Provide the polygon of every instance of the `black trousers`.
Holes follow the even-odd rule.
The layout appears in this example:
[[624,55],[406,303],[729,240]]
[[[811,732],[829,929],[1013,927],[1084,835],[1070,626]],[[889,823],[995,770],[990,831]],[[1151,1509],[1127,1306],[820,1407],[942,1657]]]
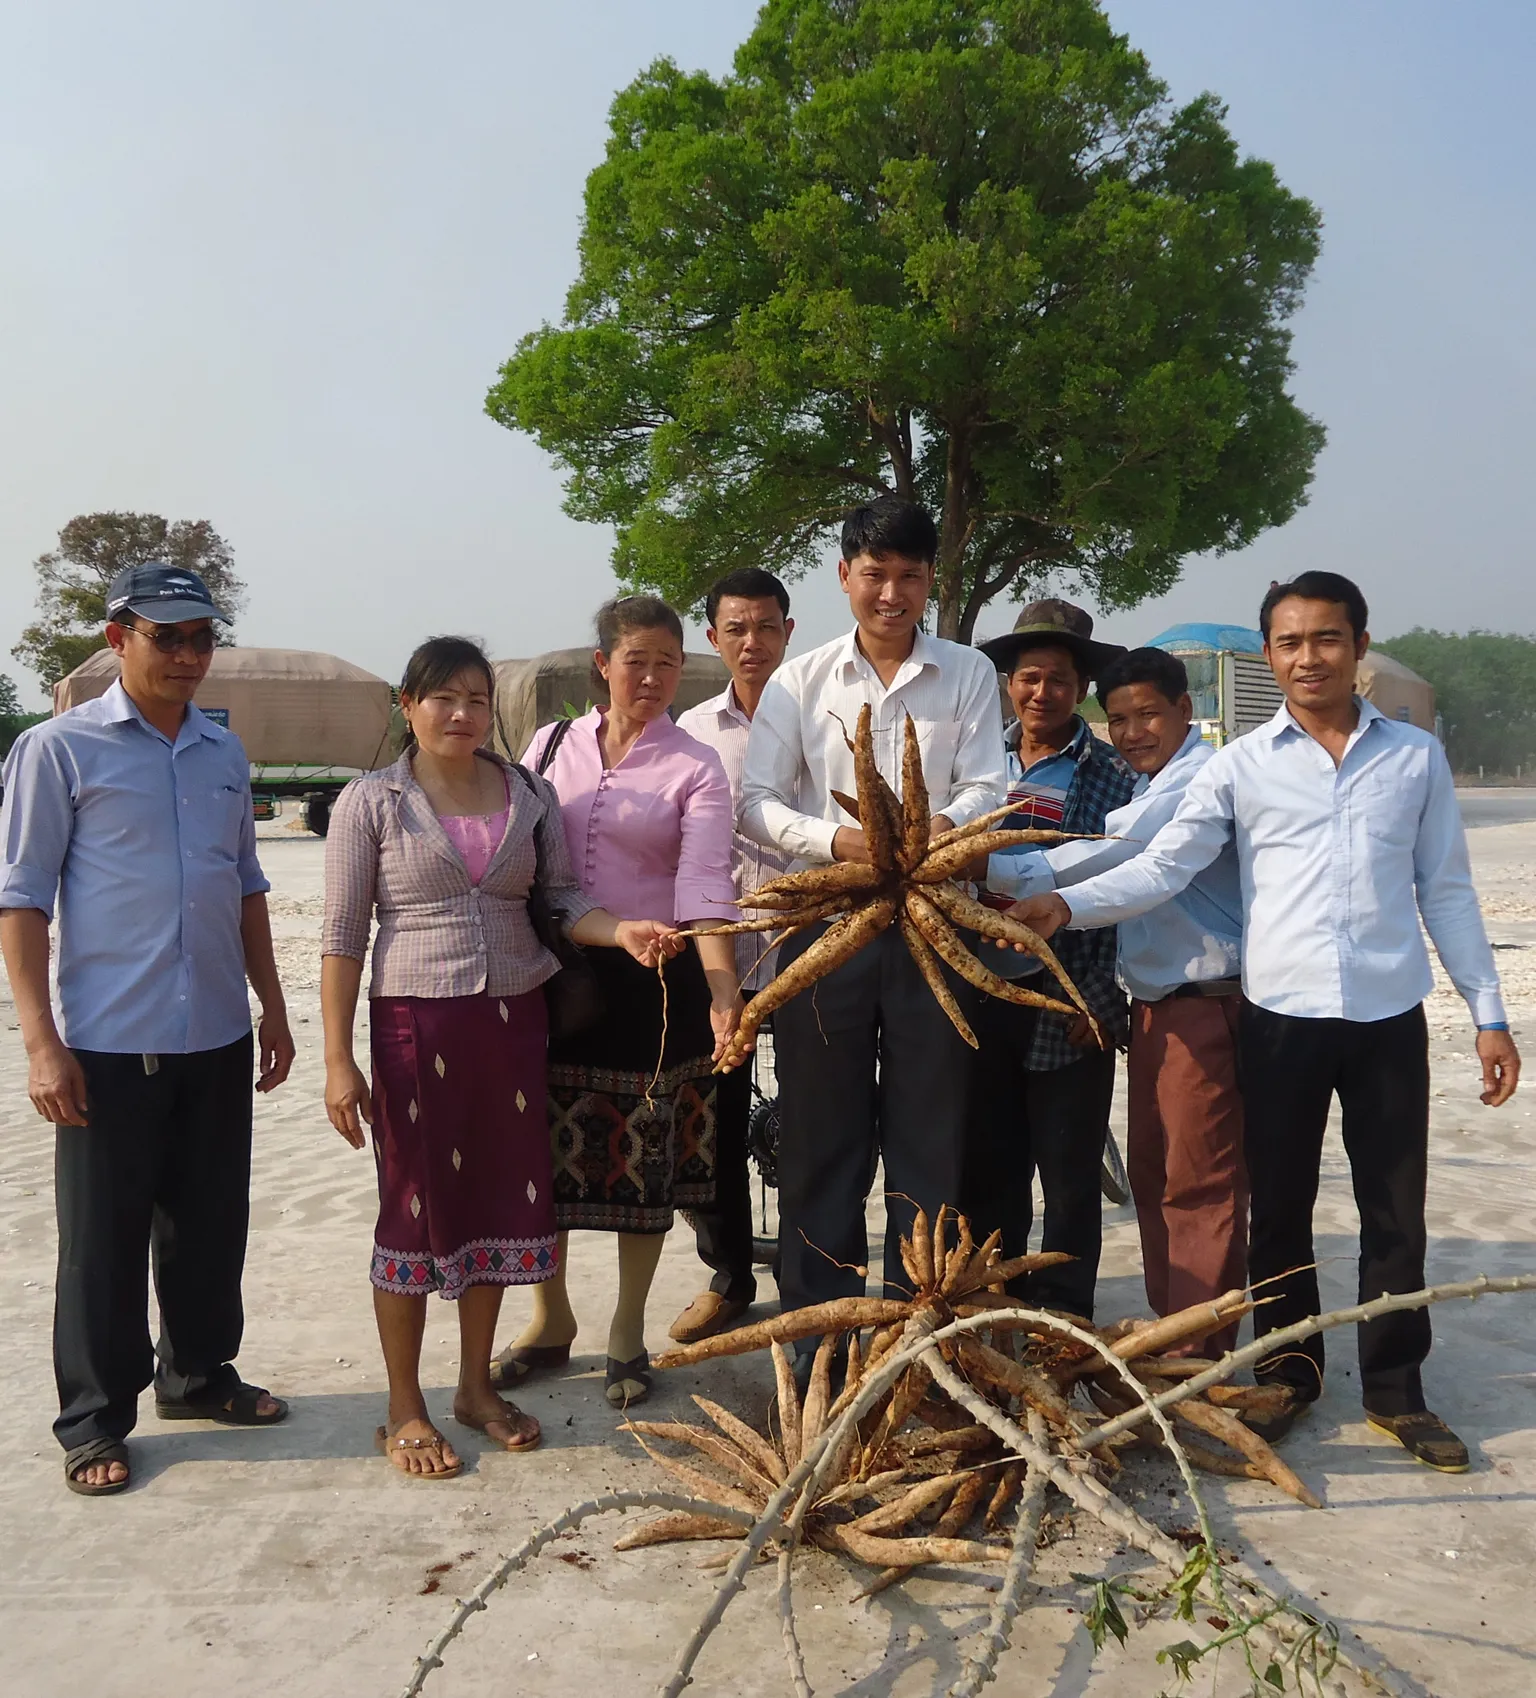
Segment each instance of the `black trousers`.
[[[138,1396],[153,1378],[166,1397],[182,1397],[236,1357],[243,1329],[241,1283],[248,1225],[252,1111],[252,1039],[249,1034],[229,1046],[200,1053],[161,1056],[152,1075],[140,1055],[77,1051],[87,1085],[89,1125],[56,1129],[56,1200],[59,1248],[53,1356],[61,1410],[53,1431],[66,1450],[98,1438],[124,1438],[135,1426]],[[149,1335],[146,1270],[151,1261],[161,1320],[161,1338],[152,1349]]]
[[[916,1205],[933,1215],[941,1204],[958,1201],[971,1054],[934,999],[894,927],[848,962],[775,1012],[775,1058],[780,1088],[781,1138],[779,1155],[780,1293],[785,1310],[864,1292],[864,1278],[852,1269],[868,1261],[864,1211],[878,1155],[884,1159],[887,1216],[883,1275],[888,1296],[910,1296],[910,1284],[900,1259],[899,1239],[911,1231]],[[824,929],[816,926],[782,946],[781,971],[797,958]],[[957,999],[971,1018],[977,995],[950,975]]]
[[[1359,1300],[1423,1287],[1426,1248],[1425,1203],[1429,1104],[1428,1039],[1423,1007],[1377,1022],[1283,1016],[1245,1003],[1240,1034],[1241,1080],[1251,1192],[1249,1276],[1273,1300],[1253,1313],[1258,1336],[1320,1312],[1312,1226],[1330,1098],[1337,1094],[1342,1110],[1343,1134],[1360,1221]],[[1431,1345],[1431,1324],[1426,1309],[1380,1317],[1357,1329],[1363,1403],[1374,1414],[1399,1415],[1424,1409],[1420,1369]],[[1319,1334],[1257,1364],[1256,1378],[1290,1384],[1307,1401],[1321,1393],[1325,1360],[1323,1337]]]
[[1079,1059],[1060,1069],[1033,1072],[1023,1064],[1040,1012],[985,996],[973,1023],[979,1042],[967,1132],[963,1200],[977,1240],[999,1228],[1005,1257],[1026,1254],[1033,1218],[1032,1183],[1038,1169],[1044,1196],[1043,1250],[1069,1253],[1074,1260],[1012,1282],[1009,1292],[1023,1302],[1092,1318],[1102,1240],[1101,1163],[1114,1086],[1115,1052],[1086,1048]]
[[746,1132],[751,1109],[751,1068],[749,1063],[719,1077],[716,1083],[716,1142],[715,1203],[709,1208],[688,1210],[687,1215],[695,1230],[698,1255],[713,1272],[709,1289],[731,1299],[751,1302],[757,1293],[752,1250],[753,1230]]

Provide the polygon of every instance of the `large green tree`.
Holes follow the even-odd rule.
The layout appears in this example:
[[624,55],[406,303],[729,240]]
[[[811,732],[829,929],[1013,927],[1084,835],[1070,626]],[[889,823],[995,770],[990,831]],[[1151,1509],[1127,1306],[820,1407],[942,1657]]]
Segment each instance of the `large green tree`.
[[[47,689],[104,644],[106,592],[118,571],[155,560],[195,571],[204,578],[221,610],[233,618],[244,604],[246,585],[235,573],[233,550],[206,520],[168,522],[154,514],[106,512],[76,516],[61,529],[57,547],[34,562],[39,584],[37,616],[11,652],[34,671]],[[230,642],[230,628],[225,628],[220,641]]]
[[1489,773],[1514,774],[1518,767],[1527,776],[1536,770],[1536,638],[1477,630],[1461,634],[1416,627],[1405,635],[1374,645],[1417,672],[1435,687],[1437,709],[1444,723],[1447,755],[1455,771],[1469,773],[1482,766]]
[[940,518],[938,632],[968,641],[983,605],[1003,593],[1022,599],[1048,578],[1087,589],[1101,606],[1126,606],[1169,587],[1190,553],[1241,547],[1303,503],[1324,432],[1291,400],[1288,328],[1319,246],[1319,215],[1261,160],[1241,158],[1212,95],[1175,108],[1142,56],[1112,30],[1096,0],[770,0],[723,81],[658,61],[614,100],[605,160],[588,177],[579,268],[562,323],[525,335],[486,400],[492,418],[536,438],[566,472],[567,512],[617,528],[614,565],[622,577],[693,605],[716,574],[755,563],[792,575],[818,560],[843,509],[886,488],[925,501]]

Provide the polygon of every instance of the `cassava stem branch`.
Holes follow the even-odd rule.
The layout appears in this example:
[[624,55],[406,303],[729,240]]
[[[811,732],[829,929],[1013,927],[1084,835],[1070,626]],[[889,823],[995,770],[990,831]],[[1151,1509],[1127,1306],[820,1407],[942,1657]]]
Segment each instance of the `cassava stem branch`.
[[[1047,1482],[1044,1472],[1032,1468],[1020,1503],[1008,1565],[980,1647],[966,1663],[959,1679],[951,1687],[947,1698],[974,1698],[992,1677],[997,1660],[1010,1641],[1012,1626],[1022,1605],[1024,1591],[1033,1569]],[[1048,1432],[1043,1416],[1033,1408],[1026,1413],[1029,1436],[1043,1448],[1047,1444]]]
[[1438,1285],[1407,1294],[1387,1294],[1363,1304],[1317,1316],[1268,1333],[1248,1345],[1228,1353],[1212,1367],[1153,1399],[1150,1404],[1133,1409],[1093,1430],[1092,1443],[1104,1443],[1139,1424],[1152,1409],[1161,1410],[1224,1380],[1251,1362],[1263,1359],[1278,1347],[1297,1342],[1325,1330],[1369,1320],[1388,1313],[1422,1307],[1442,1301],[1477,1298],[1486,1294],[1536,1290],[1536,1275],[1497,1277],[1481,1275],[1472,1280]]
[[751,1525],[751,1515],[736,1509],[665,1490],[612,1492],[587,1501],[567,1511],[533,1533],[498,1564],[467,1599],[457,1600],[457,1610],[445,1629],[419,1658],[400,1698],[416,1698],[431,1672],[443,1665],[443,1653],[474,1614],[487,1608],[487,1598],[547,1545],[594,1515],[644,1508],[683,1510],[709,1515],[741,1525]]

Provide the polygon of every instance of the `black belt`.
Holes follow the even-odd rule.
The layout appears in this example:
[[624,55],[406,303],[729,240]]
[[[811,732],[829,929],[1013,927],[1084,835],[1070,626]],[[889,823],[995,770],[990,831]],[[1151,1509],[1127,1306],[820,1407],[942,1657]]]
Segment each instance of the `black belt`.
[[1239,978],[1210,981],[1189,982],[1179,985],[1169,995],[1174,998],[1242,996],[1242,984]]

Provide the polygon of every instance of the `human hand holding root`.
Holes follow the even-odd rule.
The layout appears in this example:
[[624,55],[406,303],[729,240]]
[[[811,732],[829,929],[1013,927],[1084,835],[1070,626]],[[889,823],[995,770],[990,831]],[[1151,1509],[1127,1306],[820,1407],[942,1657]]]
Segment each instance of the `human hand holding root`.
[[620,920],[614,927],[614,943],[628,953],[643,966],[653,967],[681,953],[686,947],[686,940],[676,928],[660,922],[644,920]]
[[[1070,923],[1071,913],[1066,901],[1057,892],[1047,892],[1018,901],[1006,910],[1006,917],[1036,932],[1044,939],[1049,939],[1059,930]],[[1022,943],[1013,946],[1022,949]]]
[[[1003,1000],[1065,1014],[1082,1013],[1095,1040],[1103,1042],[1089,1008],[1041,936],[1007,917],[984,907],[955,884],[980,853],[1022,845],[1062,841],[1073,834],[1031,830],[990,830],[1014,811],[1007,805],[957,828],[943,814],[931,815],[916,726],[907,717],[900,801],[880,773],[874,758],[871,709],[864,707],[852,740],[858,797],[833,793],[839,805],[859,819],[858,827],[840,827],[834,837],[834,862],[772,880],[743,899],[741,905],[765,916],[714,929],[716,936],[737,932],[771,932],[775,946],[813,925],[829,922],[826,930],[746,1006],[734,1036],[716,1063],[722,1073],[742,1064],[767,1014],[844,963],[895,923],[934,996],[966,1043],[978,1044],[943,971],[944,966],[974,987]],[[976,959],[957,928],[1024,948],[1041,959],[1056,976],[1069,1001],[1061,1001],[1004,980]]]
[[643,966],[652,967],[681,952],[686,945],[686,935],[665,922],[642,919],[620,919],[602,908],[589,911],[567,928],[572,941],[583,947],[621,947]]
[[730,1001],[721,1003],[711,1002],[710,1019],[714,1040],[712,1059],[718,1063],[730,1045],[738,1027],[745,1005],[739,994],[732,997]]

